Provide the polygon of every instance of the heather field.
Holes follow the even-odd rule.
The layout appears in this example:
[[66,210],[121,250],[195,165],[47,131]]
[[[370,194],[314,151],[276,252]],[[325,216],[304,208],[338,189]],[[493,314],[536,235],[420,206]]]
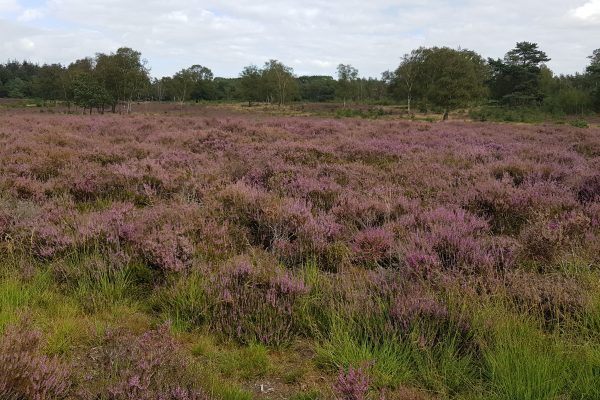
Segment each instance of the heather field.
[[5,109],[0,115],[0,399],[99,399],[115,400],[254,399],[337,400],[391,399],[600,399],[600,128],[581,129],[569,126],[451,122],[442,123],[269,115],[211,108],[197,114],[69,115]]

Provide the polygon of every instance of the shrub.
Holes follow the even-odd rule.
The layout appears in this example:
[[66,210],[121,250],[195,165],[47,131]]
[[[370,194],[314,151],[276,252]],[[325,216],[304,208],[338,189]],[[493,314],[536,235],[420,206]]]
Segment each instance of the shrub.
[[430,321],[440,323],[446,323],[449,319],[449,314],[446,306],[433,295],[429,293],[419,286],[414,285],[409,288],[397,296],[390,310],[390,315],[393,322],[402,330],[408,330],[415,321],[421,322]]
[[16,325],[10,326],[0,340],[0,398],[17,399],[50,400],[70,398],[72,386],[71,371],[67,365],[58,359],[45,356],[41,351],[41,335],[31,327],[29,321],[25,320]]
[[249,259],[243,258],[236,261],[234,265],[229,265],[218,273],[209,287],[209,292],[213,302],[211,318],[212,329],[221,334],[245,344],[257,342],[269,345],[279,345],[289,342],[299,331],[296,321],[296,312],[297,300],[307,292],[304,282],[285,271],[276,271],[274,275],[269,271],[262,270],[263,265],[254,265]]
[[207,320],[209,309],[209,304],[206,292],[207,290],[207,284],[205,276],[199,271],[193,271],[190,274],[179,276],[169,286],[157,290],[152,302],[154,308],[158,311],[168,320],[172,321],[174,328],[185,330],[190,330],[202,327]]
[[102,338],[101,345],[93,349],[82,361],[81,369],[83,381],[79,396],[84,399],[95,399],[107,394],[114,400],[128,399],[157,400],[165,399],[184,400],[199,400],[208,398],[198,386],[189,371],[189,362],[169,333],[169,324],[164,324],[155,329],[138,336],[124,332],[110,331]]
[[578,200],[582,203],[589,203],[594,202],[600,200],[600,176],[592,176],[584,179],[579,188],[577,195]]
[[334,386],[336,394],[336,398],[340,400],[366,400],[369,387],[369,379],[367,374],[362,367],[357,368],[349,367],[347,372],[342,370],[339,373]]
[[560,396],[566,386],[568,377],[565,362],[565,355],[557,345],[549,338],[544,337],[527,323],[511,320],[506,321],[500,321],[489,347],[485,349],[483,356],[493,396],[499,399],[555,399]]
[[371,228],[359,232],[354,236],[353,243],[353,249],[356,260],[369,265],[375,265],[386,262],[385,261],[387,257],[389,259],[394,241],[393,234],[382,228]]
[[570,123],[571,125],[572,126],[578,128],[588,128],[589,126],[588,122],[584,120],[575,120]]

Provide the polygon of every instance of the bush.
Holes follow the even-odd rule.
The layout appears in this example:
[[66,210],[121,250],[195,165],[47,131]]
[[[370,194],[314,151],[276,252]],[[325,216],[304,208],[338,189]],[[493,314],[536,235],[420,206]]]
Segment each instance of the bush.
[[296,311],[298,299],[308,292],[303,282],[288,272],[275,270],[275,274],[271,271],[263,269],[264,265],[256,265],[246,258],[242,258],[235,261],[234,265],[228,265],[215,276],[209,287],[209,293],[212,302],[211,315],[211,328],[215,331],[239,342],[245,344],[255,342],[277,346],[287,343],[298,334],[299,330]]
[[189,330],[200,328],[207,322],[209,310],[209,304],[207,296],[207,287],[206,277],[199,271],[194,271],[187,275],[183,275],[175,277],[173,282],[165,288],[158,289],[152,300],[153,308],[159,312],[166,320],[170,320],[173,324],[174,329]]
[[49,400],[70,398],[73,385],[70,368],[58,359],[45,356],[41,351],[41,334],[33,329],[29,320],[23,320],[18,324],[9,327],[0,340],[0,398],[15,399]]
[[190,361],[184,355],[169,332],[169,324],[164,324],[155,329],[138,336],[125,332],[110,331],[102,338],[100,346],[95,347],[82,362],[81,371],[84,384],[79,394],[82,399],[97,399],[108,394],[112,400],[159,400],[163,399],[186,400],[209,399],[198,386],[198,382],[190,373]]
[[584,120],[575,120],[570,123],[571,125],[572,126],[578,128],[588,128],[589,126],[588,122]]
[[369,387],[369,379],[367,374],[363,368],[359,367],[360,368],[349,367],[347,372],[341,370],[338,375],[337,380],[334,386],[337,398],[341,400],[366,400]]

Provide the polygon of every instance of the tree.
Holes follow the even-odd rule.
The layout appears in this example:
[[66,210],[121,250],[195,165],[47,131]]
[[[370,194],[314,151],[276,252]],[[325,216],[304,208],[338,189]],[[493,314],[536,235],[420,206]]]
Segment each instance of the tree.
[[491,70],[490,86],[492,97],[503,103],[513,105],[541,104],[544,95],[540,89],[540,83],[543,63],[550,61],[545,52],[538,49],[538,44],[529,42],[518,42],[515,48],[506,53],[504,59],[488,60]]
[[109,94],[111,98],[112,111],[116,112],[116,105],[120,102],[125,102],[128,114],[131,110],[131,105],[150,84],[149,70],[146,66],[147,62],[141,58],[141,52],[125,47],[118,49],[115,53],[107,54],[97,53],[95,60],[95,64],[94,73],[100,83],[106,90]]
[[104,106],[110,102],[111,98],[108,92],[94,77],[89,74],[80,74],[74,79],[73,84],[74,101],[77,105],[82,107],[84,111],[88,108],[91,115],[93,108],[95,108],[104,111]]
[[187,100],[192,89],[194,82],[193,72],[188,69],[183,69],[174,75],[172,80],[172,84],[176,97],[182,105]]
[[487,67],[484,60],[476,53],[469,50],[433,47],[417,50],[421,53],[416,59],[419,65],[415,69],[419,71],[415,75],[411,92],[416,89],[422,102],[444,109],[444,120],[448,119],[449,112],[454,109],[467,106],[481,100],[486,94],[485,82],[487,75]]
[[209,68],[199,65],[194,65],[188,69],[191,75],[192,81],[192,85],[190,93],[190,98],[197,101],[200,100],[210,100],[214,98],[215,92],[213,82],[214,77],[212,72]]
[[182,104],[187,100],[191,98],[196,100],[205,99],[211,99],[214,94],[214,89],[212,86],[213,75],[211,70],[200,65],[194,65],[186,69],[183,69],[174,75],[172,82],[172,86],[175,92],[176,96]]
[[37,74],[33,79],[32,84],[33,92],[35,96],[45,100],[67,100],[67,96],[65,82],[65,76],[66,72],[63,66],[59,64],[54,64],[50,65],[46,65],[42,66]]
[[239,86],[240,82],[240,78],[227,78],[217,77],[213,79],[214,95],[214,99],[221,100],[230,100],[234,99],[239,98],[240,94]]
[[586,69],[587,80],[589,81],[589,87],[593,101],[594,108],[596,111],[600,111],[600,48],[593,51],[592,55],[588,57],[590,59],[590,63]]
[[8,81],[5,86],[5,89],[9,98],[22,98],[26,97],[27,89],[27,83],[20,78],[17,77]]
[[146,60],[141,59],[141,53],[130,48],[123,47],[118,49],[115,55],[120,74],[119,89],[120,94],[119,98],[125,101],[127,106],[126,111],[131,113],[131,107],[132,103],[149,84],[149,69]]
[[335,100],[336,81],[330,76],[300,76],[298,79],[301,99],[313,102],[320,102]]
[[411,111],[411,103],[416,82],[418,78],[422,66],[425,48],[421,48],[414,50],[409,53],[404,55],[399,66],[395,71],[392,78],[393,86],[392,90],[398,94],[403,94],[407,100],[407,110],[410,115]]
[[351,97],[354,90],[354,85],[357,79],[358,75],[358,70],[352,66],[348,64],[340,64],[337,66],[338,86],[338,91],[339,95],[343,100],[343,104],[346,108],[346,99]]
[[277,101],[278,105],[279,106],[283,105],[292,95],[297,89],[297,84],[293,74],[293,69],[276,60],[269,60],[265,65],[262,71],[262,77],[263,83],[267,91],[267,97],[269,102]]
[[240,89],[242,97],[248,102],[248,106],[251,107],[253,102],[261,100],[261,95],[262,73],[256,65],[250,65],[245,67],[240,74]]

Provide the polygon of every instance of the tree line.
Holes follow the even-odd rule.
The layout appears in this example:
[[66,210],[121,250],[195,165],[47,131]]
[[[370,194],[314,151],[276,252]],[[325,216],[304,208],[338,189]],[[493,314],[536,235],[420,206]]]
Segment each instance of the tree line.
[[408,113],[433,110],[443,112],[446,119],[451,110],[485,104],[491,104],[509,107],[537,107],[553,113],[575,114],[600,111],[600,48],[589,55],[589,63],[585,71],[569,75],[555,75],[546,64],[551,59],[533,42],[520,42],[501,59],[484,58],[473,50],[442,47],[418,48],[403,56],[397,68],[383,73],[380,78],[361,78],[356,68],[348,64],[337,65],[337,76],[297,76],[292,68],[277,60],[269,60],[261,66],[251,65],[245,67],[237,78],[216,77],[208,67],[195,64],[168,77],[152,78],[146,61],[138,51],[124,47],[111,54],[99,53],[94,56],[74,61],[68,65],[54,64],[40,65],[28,62],[10,61],[0,65],[0,97],[21,98],[36,98],[73,104],[90,111],[130,111],[133,102],[146,100],[183,102],[194,101],[246,101],[250,107],[253,103],[264,102],[280,105],[295,101],[312,102],[371,103],[387,103],[404,104]]

